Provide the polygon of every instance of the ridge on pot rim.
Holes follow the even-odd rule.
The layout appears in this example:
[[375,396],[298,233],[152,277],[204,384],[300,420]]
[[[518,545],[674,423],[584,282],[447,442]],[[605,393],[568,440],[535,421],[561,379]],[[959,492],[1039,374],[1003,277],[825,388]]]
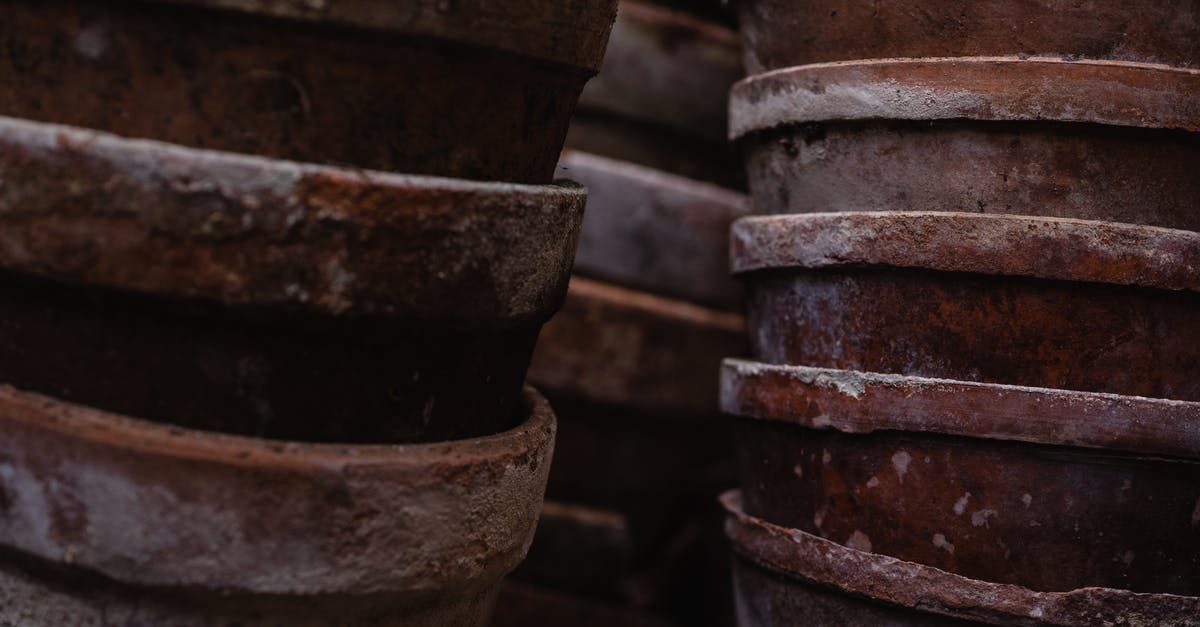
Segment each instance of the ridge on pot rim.
[[498,320],[546,319],[560,302],[569,274],[587,192],[576,185],[534,186],[403,175],[290,162],[125,138],[90,130],[0,117],[0,267],[60,282],[87,284],[174,298],[207,300],[231,306],[278,307],[333,316],[392,316],[494,326]]
[[1109,61],[1075,61],[1056,58],[1002,57],[880,59],[815,64],[781,69],[749,77],[734,85],[730,97],[730,139],[737,140],[749,134],[785,125],[854,120],[933,120],[1050,121],[1200,131],[1200,70],[1142,63]]
[[834,0],[737,0],[740,28],[746,44],[746,62],[752,73],[801,64],[849,59],[1017,54],[1047,55],[1152,62],[1186,66],[1200,66],[1200,11],[1192,0],[1102,0],[1083,3],[1066,0],[972,0],[968,2],[947,2],[943,0],[911,0],[895,3]]
[[111,414],[3,386],[0,390],[0,423],[4,424],[0,453],[5,461],[0,479],[8,505],[0,516],[0,545],[66,568],[85,568],[127,585],[173,587],[267,595],[386,595],[417,600],[448,594],[474,595],[490,587],[521,561],[531,541],[546,482],[555,429],[554,416],[545,400],[529,387],[523,395],[527,418],[516,428],[494,436],[422,445],[313,445],[191,431]]
[[572,150],[564,152],[558,167],[561,174],[579,181],[588,188],[588,208],[584,214],[574,272],[623,285],[724,309],[735,309],[741,305],[740,287],[728,274],[729,225],[750,211],[745,195],[714,185],[630,163]]
[[876,266],[990,274],[1125,285],[1200,293],[1200,232],[1081,219],[973,213],[904,211],[862,212],[747,216],[736,221],[731,228],[731,264],[734,274],[781,268],[809,269]]
[[[741,581],[747,568],[769,573],[774,585],[755,589],[749,596],[739,584],[739,615],[747,617],[761,612],[769,617],[771,604],[788,602],[789,597],[803,600],[807,587],[825,588],[847,597],[837,604],[849,610],[862,607],[865,598],[908,613],[900,617],[909,619],[901,624],[921,624],[921,615],[940,615],[975,623],[1009,625],[1057,625],[1067,627],[1089,627],[1099,620],[1122,624],[1200,625],[1200,598],[1163,594],[1147,594],[1107,588],[1087,588],[1061,592],[1037,592],[1020,586],[985,582],[960,576],[930,567],[844,546],[798,530],[781,527],[744,513],[739,491],[729,491],[719,499],[727,512],[726,534],[732,542],[739,572],[734,577]],[[746,622],[746,627],[765,627],[775,622]]]
[[729,415],[853,434],[865,434],[880,431],[906,431],[1099,449],[1200,459],[1200,403],[1101,393],[983,383],[802,366],[772,365],[737,359],[725,359],[721,374],[721,411]]
[[502,8],[487,0],[407,0],[401,3],[390,0],[324,0],[310,1],[270,0],[137,0],[143,4],[170,4],[222,9],[258,15],[364,28],[408,35],[448,40],[474,47],[493,48],[557,64],[573,66],[593,73],[599,69],[617,11],[617,0],[505,0]]

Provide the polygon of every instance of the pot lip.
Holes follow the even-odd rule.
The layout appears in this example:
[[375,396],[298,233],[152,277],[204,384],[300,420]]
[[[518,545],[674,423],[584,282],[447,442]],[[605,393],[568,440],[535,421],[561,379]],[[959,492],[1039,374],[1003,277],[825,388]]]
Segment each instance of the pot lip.
[[[519,7],[510,6],[500,13],[486,0],[456,0],[450,10],[442,9],[440,0],[407,0],[403,2],[390,2],[386,0],[322,0],[305,2],[278,0],[138,0],[143,3],[197,7],[203,9],[232,11],[261,16],[374,30],[429,38],[446,39],[475,47],[494,48],[543,61],[574,67],[593,75],[600,67],[611,27],[617,13],[617,0],[574,2],[571,7],[563,7],[559,0],[524,0]],[[581,8],[588,9],[581,13],[567,11]],[[514,10],[521,12],[513,18]]]
[[[566,181],[543,185],[485,182],[354,169],[188,147],[75,127],[0,116],[0,148],[7,156],[4,170],[36,179],[31,188],[41,204],[11,196],[0,205],[0,268],[49,280],[241,307],[288,307],[330,316],[429,316],[478,321],[545,319],[556,306],[569,271],[575,235],[588,194],[582,186]],[[460,294],[464,301],[480,301],[480,307],[462,307],[451,313],[436,305],[447,292]],[[430,265],[450,245],[461,252],[449,264]]]
[[1081,627],[1094,625],[1097,616],[1128,619],[1126,625],[1176,620],[1170,624],[1194,624],[1200,609],[1200,598],[1094,587],[1061,592],[1038,592],[1017,585],[993,583],[972,579],[927,566],[883,555],[855,550],[797,529],[785,528],[750,515],[743,510],[741,490],[729,490],[718,498],[726,513],[725,531],[736,556],[762,568],[800,583],[830,588],[837,592],[922,612],[1006,625],[1013,621]]
[[665,189],[689,199],[727,205],[731,215],[743,214],[748,210],[749,200],[746,194],[711,182],[699,180],[629,161],[605,156],[579,149],[566,148],[562,151],[557,167],[568,178],[573,175],[571,168],[601,173],[626,180],[629,184],[651,190]]
[[548,401],[534,388],[527,386],[522,390],[522,401],[529,415],[516,426],[498,434],[443,442],[394,444],[315,443],[270,439],[198,430],[132,417],[61,400],[0,384],[0,425],[19,425],[48,433],[61,440],[86,443],[128,455],[193,462],[265,472],[284,471],[320,474],[331,468],[350,469],[357,467],[404,473],[434,466],[459,465],[465,466],[502,458],[543,447],[556,420]]
[[1200,293],[1200,232],[1131,224],[1067,218],[957,212],[892,211],[861,211],[743,217],[731,227],[731,266],[735,275],[764,270],[881,267],[916,269],[1100,283]]
[[726,359],[721,366],[720,405],[722,413],[735,417],[796,425],[807,429],[830,429],[851,434],[866,434],[878,431],[907,431],[1058,446],[1068,446],[1200,460],[1200,402],[976,382],[792,365],[775,365],[739,359]]
[[730,96],[730,139],[735,141],[752,133],[790,125],[855,120],[910,120],[1047,121],[1200,131],[1200,69],[1137,62],[1041,56],[980,56],[972,57],[897,58],[828,62],[782,68],[747,77],[733,86]]

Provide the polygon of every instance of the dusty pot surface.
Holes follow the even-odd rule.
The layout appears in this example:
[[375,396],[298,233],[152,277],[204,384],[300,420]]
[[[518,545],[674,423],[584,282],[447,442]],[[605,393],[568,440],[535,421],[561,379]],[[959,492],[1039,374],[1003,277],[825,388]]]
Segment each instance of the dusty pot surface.
[[714,416],[717,389],[713,374],[725,356],[745,354],[744,321],[740,315],[721,312],[575,276],[571,281],[564,308],[544,327],[530,369],[529,380],[554,397],[569,397],[636,411],[653,412],[665,419],[695,420],[697,416]]
[[0,118],[0,266],[5,270],[0,381],[126,414],[193,427],[293,439],[336,441],[404,441],[449,439],[497,432],[515,424],[514,409],[537,330],[559,305],[565,290],[586,193],[580,187],[488,184],[307,165],[181,147],[32,122]]
[[905,626],[1008,625],[1048,625],[1080,627],[1102,624],[1200,626],[1200,598],[1163,594],[1143,594],[1111,588],[1089,588],[1060,592],[1039,592],[1024,587],[971,579],[883,554],[847,547],[798,530],[773,524],[742,511],[741,494],[732,491],[720,498],[728,513],[726,533],[733,544],[738,621],[741,627],[764,627],[800,624],[822,626],[881,624]]
[[801,529],[850,546],[932,566],[977,579],[1055,591],[1095,586],[1190,595],[1200,594],[1200,488],[1200,403],[1089,393],[730,361],[723,371],[723,411],[737,417],[735,433],[746,511],[780,525]]
[[1194,211],[1200,185],[1193,173],[1200,167],[1200,71],[1132,63],[1065,61],[1054,58],[908,59],[821,64],[771,72],[739,83],[731,96],[731,135],[743,147],[756,213],[798,213],[857,210],[936,210],[1076,217],[1200,230],[1200,212]]
[[552,453],[555,423],[548,404],[531,389],[524,392],[522,425],[490,437],[425,445],[313,445],[197,432],[123,417],[5,387],[0,390],[0,419],[5,437],[0,444],[0,484],[7,504],[0,518],[0,542],[7,555],[0,579],[0,620],[89,626],[143,619],[147,624],[202,625],[240,621],[253,625],[304,624],[337,615],[337,624],[484,625],[495,585],[523,558],[533,534]]
[[736,0],[748,70],[756,72],[809,63],[870,58],[1043,55],[1150,62],[1193,67],[1200,65],[1200,9],[1193,0],[1162,0],[1150,3],[1133,0],[1105,0],[1083,3],[1066,0],[916,0],[900,3],[863,3],[840,0]]
[[575,151],[567,151],[560,162],[560,174],[584,185],[588,190],[588,208],[585,213],[574,269],[576,274],[730,311],[741,308],[741,288],[728,272],[729,224],[750,212],[745,196],[711,184],[695,181],[648,168]]
[[734,269],[746,282],[749,294],[748,315],[753,354],[759,361],[954,379],[1200,401],[1200,330],[1195,313],[1200,305],[1200,236],[1196,232],[1078,220],[961,213],[882,212],[756,217],[739,220],[733,227],[732,257]]
[[293,160],[476,179],[548,184],[581,88],[599,66],[615,13],[616,0],[524,0],[504,3],[503,11],[482,0],[460,2],[355,0],[331,2],[283,2],[275,0],[167,0],[109,3],[80,0],[21,0],[0,8],[1,114],[96,128],[130,136]]

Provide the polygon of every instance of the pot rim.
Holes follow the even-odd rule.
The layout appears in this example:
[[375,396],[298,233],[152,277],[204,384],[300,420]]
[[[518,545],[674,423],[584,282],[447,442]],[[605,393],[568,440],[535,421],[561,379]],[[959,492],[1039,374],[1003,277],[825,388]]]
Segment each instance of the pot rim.
[[765,270],[884,267],[971,273],[1112,284],[1200,293],[1200,232],[1140,225],[1069,218],[954,212],[897,211],[863,211],[855,212],[799,214],[743,217],[734,223],[731,230],[731,268],[736,275]]
[[954,120],[1086,123],[1130,127],[1200,131],[1200,70],[1137,62],[1046,57],[995,56],[874,59],[821,63],[778,69],[745,78],[733,86],[730,96],[730,139],[735,141],[753,133],[790,125],[859,120]]

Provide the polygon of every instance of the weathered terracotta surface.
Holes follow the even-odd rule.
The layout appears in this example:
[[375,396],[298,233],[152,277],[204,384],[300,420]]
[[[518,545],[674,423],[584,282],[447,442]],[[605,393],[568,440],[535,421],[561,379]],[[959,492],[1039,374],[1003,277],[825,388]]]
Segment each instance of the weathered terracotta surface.
[[746,196],[722,188],[632,164],[569,150],[559,163],[560,175],[583,184],[589,192],[574,269],[575,274],[730,311],[741,308],[741,286],[729,275],[729,224],[750,212]]
[[982,580],[1023,585],[1038,590],[1065,590],[1094,586],[1190,595],[1200,594],[1200,488],[1200,404],[1044,389],[979,384],[799,367],[762,366],[748,362],[729,362],[723,374],[723,410],[736,417],[735,433],[746,511],[780,525],[798,528],[856,548],[875,551]]
[[314,445],[204,433],[126,418],[7,387],[0,389],[0,419],[5,437],[0,444],[0,490],[6,504],[0,516],[0,542],[6,555],[0,581],[0,620],[72,625],[148,624],[203,625],[243,621],[252,625],[309,624],[338,615],[337,624],[484,625],[496,583],[523,558],[533,534],[553,448],[555,421],[547,403],[531,389],[524,392],[522,425],[495,436],[425,445]]
[[717,391],[715,373],[724,356],[745,354],[744,319],[739,315],[713,310],[575,276],[571,281],[564,307],[543,329],[529,372],[529,380],[554,397],[571,397],[634,411],[653,412],[663,420],[675,419],[691,422],[702,416],[714,416]]
[[733,266],[742,270],[749,294],[748,314],[753,355],[766,362],[1200,401],[1200,329],[1196,315],[1200,300],[1197,233],[1127,225],[1033,217],[924,213],[816,214],[743,219],[734,225]]
[[586,80],[597,70],[615,13],[616,0],[558,2],[534,0],[505,4],[502,11],[486,2],[288,2],[273,0],[191,0],[103,3],[74,0],[6,2],[0,10],[0,114],[95,128],[129,136],[300,161],[476,179],[549,183],[575,102]]
[[294,439],[336,441],[402,441],[447,439],[495,432],[514,425],[513,409],[539,326],[559,306],[566,284],[586,194],[579,187],[488,184],[307,165],[123,139],[97,132],[0,118],[0,267],[5,268],[0,380],[112,411],[194,427]]
[[1193,0],[1168,0],[1149,3],[1132,0],[1103,0],[1085,3],[1061,0],[918,0],[899,3],[883,2],[866,3],[837,0],[736,0],[748,70],[755,72],[802,64],[853,59],[908,57],[1027,55],[1051,54],[1082,58],[1153,62],[1192,67],[1200,66],[1200,9]]
[[1088,588],[1056,592],[1036,591],[1020,586],[970,579],[925,565],[840,545],[799,530],[772,524],[743,512],[739,493],[731,492],[721,498],[729,514],[725,530],[733,545],[739,626],[762,627],[800,624],[823,626],[874,624],[903,625],[1048,625],[1085,627],[1098,624],[1200,626],[1200,600],[1196,597],[1140,593],[1108,588]]
[[569,147],[647,166],[688,177],[738,188],[744,187],[740,166],[726,142],[728,90],[743,75],[737,34],[726,27],[672,9],[643,2],[625,1],[621,5],[605,59],[605,68],[585,87],[566,139]]
[[789,69],[746,80],[733,89],[731,131],[746,155],[749,184],[758,213],[798,213],[857,210],[925,210],[1042,215],[1119,221],[1200,230],[1200,215],[1194,208],[1200,185],[1193,173],[1200,167],[1200,96],[1200,71],[1115,62],[1071,62],[1050,59],[976,58],[972,59],[912,59],[823,64]]

